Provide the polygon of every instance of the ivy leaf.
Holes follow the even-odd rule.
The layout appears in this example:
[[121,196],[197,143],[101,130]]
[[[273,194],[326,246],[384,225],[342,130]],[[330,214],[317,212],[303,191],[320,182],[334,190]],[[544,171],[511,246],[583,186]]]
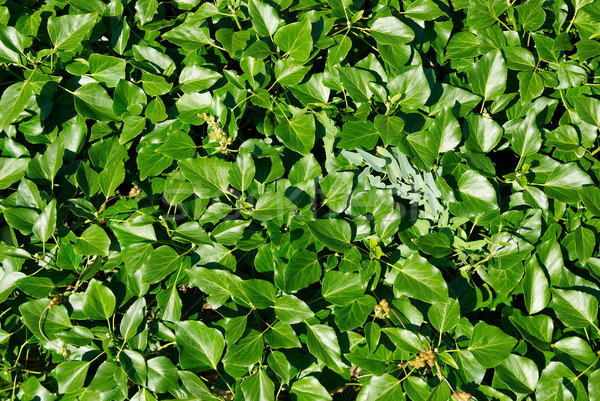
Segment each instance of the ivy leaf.
[[89,33],[97,22],[97,14],[93,13],[87,14],[71,14],[58,17],[50,17],[48,20],[47,30],[55,50],[60,50],[71,51],[78,47],[82,41]]
[[188,369],[196,372],[209,369],[216,369],[217,365],[221,358],[225,346],[222,334],[216,329],[208,328],[204,323],[197,321],[187,321],[183,322],[177,322],[175,326],[175,336],[179,353],[179,358],[180,364],[183,369]]
[[303,63],[309,59],[313,41],[311,35],[312,27],[309,20],[305,18],[304,22],[298,22],[284,26],[277,30],[273,38],[276,45],[293,59],[298,62]]
[[480,322],[473,327],[473,332],[468,349],[478,362],[483,366],[488,368],[492,368],[503,362],[510,354],[513,348],[516,344],[517,340],[503,332],[502,330],[494,326],[489,325],[484,322]]
[[394,282],[394,286],[395,290],[414,298],[430,303],[437,302],[448,302],[448,289],[446,284],[442,277],[441,272],[424,258],[415,254],[406,259],[403,265],[395,264],[394,266],[398,273]]
[[35,223],[32,228],[33,233],[41,242],[46,243],[53,234],[56,228],[57,219],[56,200],[52,199],[45,207],[38,219]]
[[231,164],[222,160],[213,158],[195,158],[179,161],[179,165],[185,178],[192,183],[194,190],[199,197],[206,198],[222,195],[227,191],[229,184],[229,172],[231,168]]
[[272,381],[262,369],[259,370],[244,381],[241,386],[242,391],[246,400],[251,401],[269,401],[274,400],[274,385]]
[[75,253],[82,255],[94,255],[107,256],[110,245],[110,240],[104,229],[97,225],[92,225],[88,228],[87,228],[77,240],[74,247]]
[[344,365],[341,360],[341,353],[335,332],[331,327],[319,324],[315,324],[313,325],[306,323],[307,333],[307,340],[306,340],[309,351],[334,371],[339,372],[343,371]]
[[484,101],[489,100],[495,100],[506,91],[507,75],[507,70],[504,59],[500,51],[493,51],[484,55],[477,63],[473,65],[468,74],[469,82],[474,93],[483,97]]
[[114,295],[110,289],[93,278],[89,283],[83,298],[82,309],[84,313],[89,319],[96,320],[105,320],[111,317],[115,311],[116,299]]
[[56,368],[56,381],[57,379],[59,393],[64,394],[72,393],[83,387],[90,364],[89,362],[81,361],[67,361],[59,364]]
[[282,21],[279,17],[275,9],[270,5],[266,4],[259,0],[250,0],[248,9],[252,22],[252,24],[258,35],[262,37],[272,36],[276,32],[278,27]]
[[414,37],[414,33],[410,28],[395,17],[385,17],[381,18],[377,18],[371,27],[371,33],[376,41],[381,44],[403,44],[412,41]]
[[303,155],[309,154],[315,143],[315,131],[316,129],[314,117],[310,114],[305,114],[282,121],[275,129],[275,134],[283,143],[291,149]]
[[401,382],[396,378],[388,374],[384,374],[383,376],[376,376],[372,377],[368,384],[362,388],[357,398],[358,401],[375,400],[379,401],[392,400],[397,400],[401,401],[406,399],[401,386]]
[[88,83],[73,92],[75,108],[79,114],[86,118],[106,122],[118,119],[116,115],[113,111],[113,102],[106,91],[97,83]]
[[294,252],[290,257],[289,263],[284,267],[283,274],[283,280],[286,292],[303,289],[316,282],[321,278],[322,272],[316,253],[301,249]]
[[598,309],[598,302],[596,298],[589,294],[575,290],[551,289],[552,299],[551,305],[557,316],[567,327],[580,328],[586,328],[593,324],[597,321]]
[[311,232],[318,240],[331,249],[338,252],[346,252],[351,249],[351,245],[350,245],[352,237],[351,226],[346,220],[317,220],[310,222],[306,222]]

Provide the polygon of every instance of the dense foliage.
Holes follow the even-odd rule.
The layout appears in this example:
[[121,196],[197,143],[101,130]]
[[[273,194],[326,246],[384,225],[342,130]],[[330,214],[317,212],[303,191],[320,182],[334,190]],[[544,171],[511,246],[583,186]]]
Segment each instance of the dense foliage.
[[276,400],[442,401],[449,400],[600,400],[598,297],[600,293],[600,208],[598,131],[600,126],[600,3],[592,0],[326,0],[110,0],[0,0],[0,398],[14,400],[137,400],[174,399],[267,401]]

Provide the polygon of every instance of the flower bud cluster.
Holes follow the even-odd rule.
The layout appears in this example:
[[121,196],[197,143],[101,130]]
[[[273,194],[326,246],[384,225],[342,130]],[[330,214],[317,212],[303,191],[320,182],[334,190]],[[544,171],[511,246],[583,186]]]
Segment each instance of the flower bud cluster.
[[54,297],[50,302],[48,309],[52,309],[55,306],[59,305],[60,301],[58,297]]
[[375,318],[379,318],[381,319],[385,318],[389,318],[389,313],[391,312],[391,308],[389,306],[388,302],[384,299],[382,299],[379,304],[376,305],[374,309],[375,314]]
[[457,392],[454,394],[458,400],[459,401],[469,401],[470,397],[471,399],[471,394],[470,394],[466,392]]
[[130,190],[129,194],[129,198],[134,198],[140,195],[141,193],[141,189],[136,185],[134,185]]
[[433,350],[429,349],[421,349],[421,353],[412,360],[408,362],[408,365],[417,369],[421,369],[426,367],[427,364],[430,368],[435,365],[435,354]]
[[212,116],[206,113],[201,113],[197,115],[205,120],[209,128],[208,135],[210,139],[219,143],[219,146],[216,148],[222,153],[227,153],[227,147],[232,143],[233,139],[227,135],[223,129],[218,121]]

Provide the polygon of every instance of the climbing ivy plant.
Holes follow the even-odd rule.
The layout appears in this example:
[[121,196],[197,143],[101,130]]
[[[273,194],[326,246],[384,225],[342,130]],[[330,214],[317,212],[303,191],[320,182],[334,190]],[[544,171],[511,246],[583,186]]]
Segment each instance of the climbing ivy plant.
[[600,294],[600,162],[600,2],[589,0],[17,0],[0,0],[0,399],[5,400],[193,400],[522,401],[600,401],[598,298]]

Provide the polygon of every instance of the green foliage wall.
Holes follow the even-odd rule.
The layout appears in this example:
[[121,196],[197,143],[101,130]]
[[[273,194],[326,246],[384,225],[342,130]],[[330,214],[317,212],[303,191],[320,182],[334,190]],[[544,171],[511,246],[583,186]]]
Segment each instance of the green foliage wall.
[[0,0],[0,398],[8,400],[276,400],[441,401],[491,400],[600,401],[598,297],[599,289],[600,175],[598,132],[600,125],[600,2],[585,0],[261,0]]

